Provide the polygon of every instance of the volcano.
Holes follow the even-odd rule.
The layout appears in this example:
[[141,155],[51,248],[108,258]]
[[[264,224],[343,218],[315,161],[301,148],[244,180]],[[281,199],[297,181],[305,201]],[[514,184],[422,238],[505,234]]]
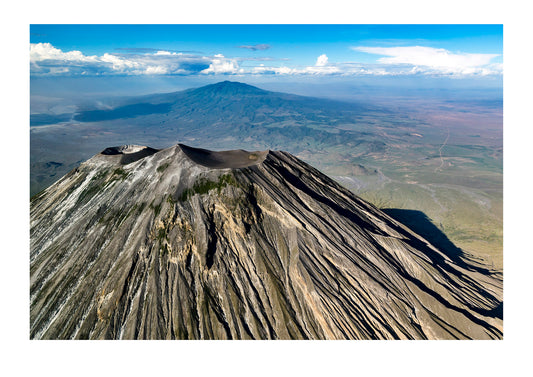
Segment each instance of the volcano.
[[110,147],[91,158],[30,200],[30,338],[35,339],[501,339],[503,335],[501,276],[487,269],[452,259],[429,242],[306,163],[283,151],[208,151],[179,144],[161,151],[143,146]]

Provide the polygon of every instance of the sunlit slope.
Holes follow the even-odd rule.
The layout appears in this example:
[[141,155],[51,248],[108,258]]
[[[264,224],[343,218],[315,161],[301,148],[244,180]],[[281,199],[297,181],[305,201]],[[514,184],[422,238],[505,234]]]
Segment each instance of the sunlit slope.
[[178,145],[162,150],[133,146],[109,148],[83,163],[31,201],[30,336],[45,339],[453,339],[498,339],[502,337],[501,275],[484,266],[468,263],[444,252],[370,204],[362,200],[314,168],[286,152],[248,152],[240,150],[217,152]]

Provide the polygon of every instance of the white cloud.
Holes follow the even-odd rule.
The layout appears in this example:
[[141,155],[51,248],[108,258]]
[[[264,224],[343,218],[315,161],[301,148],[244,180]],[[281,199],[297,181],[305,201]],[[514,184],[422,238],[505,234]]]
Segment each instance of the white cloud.
[[87,56],[83,55],[80,51],[71,51],[66,53],[61,50],[54,47],[49,43],[38,43],[36,44],[30,44],[30,63],[36,63],[41,61],[50,60],[60,60],[82,62],[93,62],[97,60],[97,56]]
[[143,75],[175,74],[179,75],[194,74],[207,69],[211,66],[214,72],[230,72],[234,70],[235,61],[227,63],[222,56],[210,57],[163,51],[159,51],[141,54],[115,54],[105,53],[101,56],[87,56],[79,51],[64,52],[48,43],[30,44],[30,73],[36,75],[91,75],[110,75],[114,74]]
[[326,74],[337,74],[342,72],[336,65],[328,63],[330,62],[326,54],[323,54],[318,57],[316,61],[315,66],[311,66],[307,67],[299,73],[305,73],[317,75]]
[[409,65],[415,70],[410,73],[432,73],[451,74],[468,75],[501,73],[502,67],[491,65],[491,60],[500,55],[493,54],[453,53],[445,49],[420,46],[392,47],[352,47],[353,50],[373,54],[387,56],[378,59],[378,63],[388,66],[393,65]]
[[168,68],[164,66],[150,66],[145,69],[145,73],[148,74],[168,74],[169,72]]
[[264,64],[260,64],[260,66],[256,66],[252,69],[251,73],[256,74],[275,74],[284,75],[293,74],[294,70],[288,67],[283,66],[281,67],[264,66]]
[[268,74],[291,75],[318,75],[337,74],[342,72],[338,67],[334,65],[329,63],[328,58],[326,54],[323,54],[318,57],[314,66],[308,66],[301,68],[291,68],[283,66],[281,67],[265,66],[262,64],[259,66],[253,67],[252,73],[257,74]]
[[235,59],[230,59],[226,58],[221,54],[216,54],[213,58],[208,68],[201,71],[201,73],[211,74],[209,73],[218,74],[234,74],[239,72],[239,65]]
[[94,74],[103,74],[107,72],[122,73],[138,73],[138,71],[143,69],[142,64],[122,58],[118,56],[106,53],[102,56],[86,56],[82,52],[74,50],[74,51],[65,52],[52,46],[50,43],[40,43],[36,44],[30,44],[30,53],[31,73],[38,74],[49,74],[51,75],[69,73],[74,74],[85,74],[89,71]]
[[111,64],[113,70],[122,73],[126,73],[128,72],[141,70],[145,68],[143,64],[139,62],[133,60],[129,60],[118,56],[105,53],[100,59],[101,62],[107,63]]
[[321,54],[317,59],[315,66],[326,66],[328,63],[328,58],[326,54]]
[[503,64],[491,62],[498,55],[488,54],[453,53],[447,50],[421,46],[401,47],[352,47],[353,50],[383,56],[378,58],[376,63],[338,62],[330,62],[326,54],[319,55],[313,65],[305,66],[276,66],[273,59],[262,59],[271,62],[267,65],[253,66],[240,66],[243,62],[257,60],[257,57],[249,58],[227,57],[222,54],[207,56],[197,54],[150,49],[145,49],[131,53],[105,53],[100,56],[95,55],[89,56],[77,50],[64,52],[48,43],[30,44],[30,74],[35,75],[195,75],[201,74],[240,75],[246,74],[259,75],[334,75],[357,76],[415,75],[480,76],[499,74],[503,73]]

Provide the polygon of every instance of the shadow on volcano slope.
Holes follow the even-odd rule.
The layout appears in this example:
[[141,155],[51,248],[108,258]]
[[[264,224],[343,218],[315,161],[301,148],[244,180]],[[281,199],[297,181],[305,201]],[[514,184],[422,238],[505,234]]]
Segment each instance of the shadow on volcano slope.
[[472,259],[461,249],[455,246],[443,232],[431,222],[427,215],[423,211],[391,208],[382,209],[383,212],[405,225],[413,231],[424,238],[444,253],[454,262],[461,267],[486,274],[490,274],[494,271],[481,267],[475,266],[467,262]]
[[[480,265],[476,265],[473,259],[461,249],[455,246],[442,231],[435,226],[430,220],[426,214],[421,211],[413,210],[390,208],[381,210],[394,219],[400,222],[416,233],[421,236],[451,259],[455,263],[459,266],[468,270],[478,272],[487,275],[491,275],[501,279],[501,273],[491,270]],[[495,317],[503,319],[503,302],[499,302],[493,309],[487,310],[476,310],[482,314],[491,317]],[[431,253],[430,249],[426,249],[426,254],[435,265],[445,266],[441,256],[436,253]]]

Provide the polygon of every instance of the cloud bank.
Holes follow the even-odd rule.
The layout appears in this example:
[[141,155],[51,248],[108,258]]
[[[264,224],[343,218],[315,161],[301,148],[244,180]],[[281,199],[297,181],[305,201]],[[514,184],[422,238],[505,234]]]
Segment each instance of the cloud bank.
[[237,73],[238,69],[236,61],[224,58],[221,54],[213,57],[165,51],[160,51],[145,53],[129,53],[125,54],[117,53],[106,53],[101,56],[87,56],[79,51],[64,52],[48,43],[30,44],[30,73],[34,75],[148,75],[187,75],[203,73],[208,74],[212,72],[217,73]]
[[[314,65],[304,66],[293,66],[279,65],[283,59],[262,58],[233,58],[218,54],[211,56],[194,53],[147,49],[129,49],[127,53],[105,53],[101,55],[85,55],[80,51],[63,51],[48,43],[30,44],[30,74],[34,76],[149,75],[307,75],[369,76],[404,75],[426,75],[460,77],[473,76],[501,75],[504,67],[491,61],[499,55],[486,54],[453,53],[444,49],[418,46],[406,47],[350,47],[353,51],[382,56],[374,63],[344,62],[331,62],[326,54],[319,54]],[[239,46],[243,48],[268,49],[267,45],[256,45],[254,46]],[[257,65],[259,61],[269,62],[269,66],[262,63]]]
[[353,50],[367,53],[386,56],[378,59],[379,63],[383,64],[384,67],[399,66],[409,67],[412,73],[422,73],[452,75],[482,75],[497,74],[501,73],[503,68],[501,64],[492,64],[491,61],[500,55],[491,54],[453,53],[447,50],[437,48],[418,46],[396,47],[362,47],[352,47]]

